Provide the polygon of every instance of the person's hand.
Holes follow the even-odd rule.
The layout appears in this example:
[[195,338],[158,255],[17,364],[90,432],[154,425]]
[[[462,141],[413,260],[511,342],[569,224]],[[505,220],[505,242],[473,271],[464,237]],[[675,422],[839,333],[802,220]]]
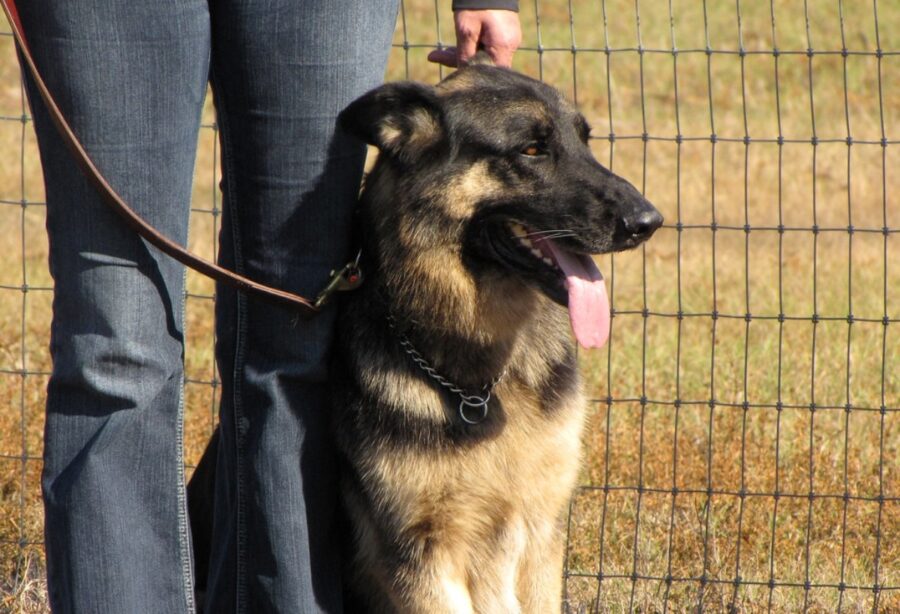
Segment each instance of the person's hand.
[[454,17],[457,39],[457,46],[433,51],[428,55],[428,60],[450,67],[463,66],[480,48],[487,52],[496,66],[510,67],[513,55],[521,42],[522,34],[518,13],[508,10],[484,9],[486,10],[462,10],[455,12]]

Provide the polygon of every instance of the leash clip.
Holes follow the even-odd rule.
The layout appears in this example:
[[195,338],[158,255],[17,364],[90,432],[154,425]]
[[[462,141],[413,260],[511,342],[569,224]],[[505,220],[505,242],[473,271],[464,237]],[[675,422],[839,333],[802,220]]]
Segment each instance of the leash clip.
[[319,294],[316,299],[314,304],[317,309],[325,305],[331,298],[334,293],[338,292],[355,290],[362,284],[363,278],[362,270],[358,267],[362,251],[358,252],[354,261],[348,263],[340,270],[332,270],[330,274],[330,280],[323,290]]

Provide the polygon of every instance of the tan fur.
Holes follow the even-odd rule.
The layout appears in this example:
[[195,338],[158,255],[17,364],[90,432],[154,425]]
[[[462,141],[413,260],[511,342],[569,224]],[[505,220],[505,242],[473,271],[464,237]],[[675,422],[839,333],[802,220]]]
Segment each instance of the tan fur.
[[[438,419],[442,417],[442,401],[439,395],[429,383],[419,378],[397,373],[396,371],[372,367],[363,372],[364,384],[387,402],[400,410],[420,417]],[[371,364],[377,365],[377,361],[369,359],[364,353],[359,359],[364,363],[371,360]]]
[[[432,322],[439,322],[444,332],[452,332],[464,337],[489,343],[496,343],[518,332],[518,324],[532,316],[535,302],[540,299],[534,293],[523,288],[520,283],[505,279],[497,279],[494,287],[479,287],[468,273],[460,267],[447,266],[460,257],[449,250],[432,248],[412,261],[399,284],[415,280],[415,291],[408,306],[413,317],[430,318]],[[435,305],[441,306],[440,310],[435,310]]]
[[433,116],[421,110],[416,110],[403,117],[403,125],[387,121],[379,127],[380,141],[384,147],[394,147],[402,141],[406,147],[414,149],[424,147],[438,137],[440,130]]
[[[438,612],[444,603],[448,612],[529,612],[541,614],[558,610],[563,544],[562,515],[578,474],[583,397],[578,393],[565,401],[573,410],[559,412],[566,418],[548,426],[531,391],[515,378],[498,388],[497,394],[505,398],[522,397],[508,426],[498,438],[472,450],[449,452],[440,456],[424,456],[414,451],[373,456],[365,469],[365,480],[384,496],[378,503],[388,509],[401,527],[397,531],[422,549],[434,548],[415,577],[426,582],[409,586],[383,586],[384,593],[412,595],[412,600],[394,604],[399,612]],[[367,569],[379,569],[380,549],[376,539],[358,544]]]
[[[474,164],[463,173],[453,178],[445,184],[438,186],[433,190],[424,192],[424,196],[442,200],[446,203],[445,214],[462,221],[472,215],[479,200],[491,197],[507,189],[497,178],[491,175],[485,162],[479,162]],[[452,198],[447,198],[448,194],[452,194]]]

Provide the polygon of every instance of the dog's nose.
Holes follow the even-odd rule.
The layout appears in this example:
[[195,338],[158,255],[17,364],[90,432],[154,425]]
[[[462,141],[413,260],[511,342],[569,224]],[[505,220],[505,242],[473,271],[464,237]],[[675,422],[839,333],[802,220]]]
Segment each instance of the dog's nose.
[[632,235],[632,237],[643,240],[650,237],[662,224],[664,220],[659,211],[651,207],[638,212],[634,215],[625,218],[624,223],[626,231]]

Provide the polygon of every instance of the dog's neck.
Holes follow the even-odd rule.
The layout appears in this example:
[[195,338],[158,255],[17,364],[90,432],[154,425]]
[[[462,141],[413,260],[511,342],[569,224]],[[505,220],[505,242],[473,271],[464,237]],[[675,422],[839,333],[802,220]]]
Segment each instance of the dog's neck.
[[393,328],[388,328],[391,338],[389,342],[400,348],[402,339],[406,339],[435,371],[461,388],[470,391],[478,391],[505,373],[512,379],[518,379],[529,385],[542,380],[548,371],[561,361],[567,361],[573,350],[568,333],[568,323],[565,312],[548,300],[536,295],[533,302],[526,302],[526,314],[516,321],[509,320],[506,326],[493,331],[469,327],[467,318],[441,318],[435,314],[416,309],[416,302],[407,297],[393,295],[389,290],[370,278],[367,292],[370,296],[367,302],[374,307],[370,313],[374,318],[394,320]]
[[488,335],[483,331],[471,330],[458,326],[447,326],[448,320],[435,319],[432,315],[411,309],[401,301],[385,297],[386,290],[382,287],[377,293],[384,310],[382,316],[387,320],[394,340],[400,346],[407,345],[422,357],[433,370],[465,390],[479,390],[498,378],[509,366],[516,339],[515,335],[507,335],[499,339]]

